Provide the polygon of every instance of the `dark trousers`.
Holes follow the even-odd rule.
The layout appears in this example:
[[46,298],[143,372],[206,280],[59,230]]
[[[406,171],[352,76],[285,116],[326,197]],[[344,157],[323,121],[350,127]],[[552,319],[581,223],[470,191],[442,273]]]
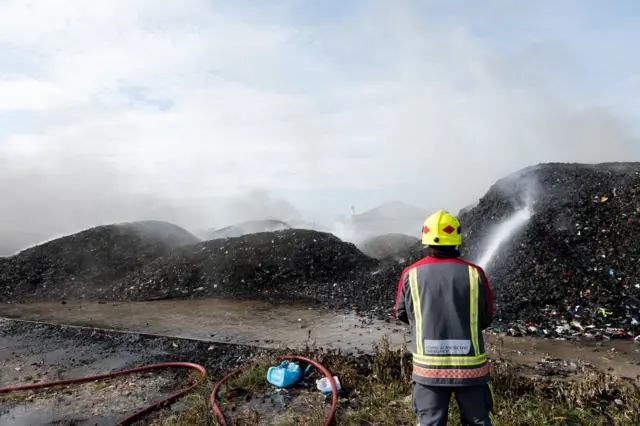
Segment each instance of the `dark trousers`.
[[448,409],[452,392],[454,393],[460,412],[462,426],[480,425],[485,426],[495,426],[493,419],[493,392],[490,384],[462,387],[427,386],[414,382],[412,396],[413,409],[417,416],[419,426],[446,426],[448,419]]

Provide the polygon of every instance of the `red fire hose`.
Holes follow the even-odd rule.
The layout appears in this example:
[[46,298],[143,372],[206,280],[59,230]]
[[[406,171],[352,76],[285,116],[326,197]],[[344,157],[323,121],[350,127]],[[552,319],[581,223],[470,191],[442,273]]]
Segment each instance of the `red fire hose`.
[[[125,370],[97,375],[57,381],[14,386],[15,387],[0,387],[0,394],[18,391],[35,390],[65,385],[74,384],[107,379],[139,372],[163,368],[180,367],[189,368],[200,371],[202,375],[199,380],[190,386],[162,400],[144,408],[117,423],[116,426],[128,426],[139,420],[144,416],[174,401],[204,382],[206,375],[206,369],[198,364],[186,362],[168,362],[138,367]],[[226,426],[226,421],[215,399],[217,393],[222,384],[243,370],[254,366],[261,361],[255,361],[239,368],[228,374],[215,385],[211,395],[211,403],[213,412],[217,415],[221,426]],[[333,376],[324,366],[308,358],[292,355],[278,356],[274,359],[297,359],[316,366],[333,384]],[[338,392],[334,385],[332,391],[332,404],[331,409],[324,426],[329,426],[333,423],[338,403]]]
[[[228,374],[219,381],[217,382],[212,391],[210,400],[212,408],[218,419],[221,426],[227,426],[226,421],[216,401],[216,395],[221,386],[229,379],[233,377],[245,369],[253,367],[261,361],[255,361],[240,367]],[[273,357],[279,360],[299,360],[311,364],[320,370],[328,379],[330,384],[334,383],[333,376],[323,365],[311,359],[305,357],[293,355],[287,355],[283,356]],[[335,385],[332,385],[332,403],[330,411],[324,423],[325,426],[332,426],[338,406],[338,392]]]
[[43,389],[57,386],[87,382],[108,379],[129,374],[156,369],[175,367],[182,367],[194,369],[199,371],[203,374],[200,379],[190,386],[162,400],[144,408],[130,416],[117,423],[116,426],[125,426],[130,425],[137,421],[145,415],[174,401],[182,396],[203,382],[206,375],[206,369],[202,366],[198,364],[186,362],[167,362],[139,367],[115,372],[64,380],[31,384],[0,388],[0,394],[16,391],[21,391]]

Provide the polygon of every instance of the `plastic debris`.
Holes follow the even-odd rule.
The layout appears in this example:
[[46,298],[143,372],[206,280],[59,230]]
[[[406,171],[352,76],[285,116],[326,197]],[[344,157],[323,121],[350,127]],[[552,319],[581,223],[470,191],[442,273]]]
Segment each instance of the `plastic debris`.
[[300,366],[296,363],[285,360],[278,366],[270,367],[267,372],[267,381],[271,384],[279,388],[285,388],[299,381],[303,376]]
[[[329,381],[327,377],[324,377],[316,381],[316,385],[323,395],[328,395],[326,394],[332,393],[332,385],[330,381]],[[333,376],[333,381],[336,387],[336,389],[339,393],[341,390],[341,384],[339,379],[337,376]]]

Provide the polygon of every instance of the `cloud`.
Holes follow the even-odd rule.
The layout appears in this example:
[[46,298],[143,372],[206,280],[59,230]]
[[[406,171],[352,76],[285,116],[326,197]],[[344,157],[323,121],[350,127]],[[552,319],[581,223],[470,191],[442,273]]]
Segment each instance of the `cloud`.
[[[257,211],[278,211],[278,197],[262,196],[266,209],[247,202],[257,190],[293,194],[292,203],[322,193],[333,193],[335,201],[313,207],[330,212],[355,203],[373,205],[397,198],[426,208],[443,207],[456,210],[482,195],[489,185],[505,174],[534,163],[548,161],[595,162],[630,159],[639,154],[640,146],[616,106],[632,105],[638,94],[636,62],[622,62],[628,78],[609,85],[614,96],[602,99],[588,75],[584,45],[574,45],[578,37],[589,43],[587,23],[593,24],[595,6],[570,16],[548,3],[523,13],[507,2],[491,0],[484,8],[434,5],[415,1],[332,3],[335,9],[308,2],[249,2],[112,0],[86,5],[76,0],[32,2],[0,0],[0,138],[0,229],[29,228],[40,235],[70,231],[97,223],[162,216],[191,227],[222,226],[237,218],[238,206],[252,206],[245,216],[254,219]],[[628,57],[626,50],[618,48],[617,58]],[[577,31],[573,39],[561,28]]]

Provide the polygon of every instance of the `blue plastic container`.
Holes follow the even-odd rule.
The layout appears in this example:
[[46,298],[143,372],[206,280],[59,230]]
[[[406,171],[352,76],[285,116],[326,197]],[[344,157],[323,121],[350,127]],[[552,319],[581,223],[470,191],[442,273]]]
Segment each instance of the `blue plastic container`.
[[298,364],[287,361],[283,361],[278,367],[270,367],[267,373],[267,381],[273,385],[280,388],[285,388],[299,381],[302,377],[302,372]]

